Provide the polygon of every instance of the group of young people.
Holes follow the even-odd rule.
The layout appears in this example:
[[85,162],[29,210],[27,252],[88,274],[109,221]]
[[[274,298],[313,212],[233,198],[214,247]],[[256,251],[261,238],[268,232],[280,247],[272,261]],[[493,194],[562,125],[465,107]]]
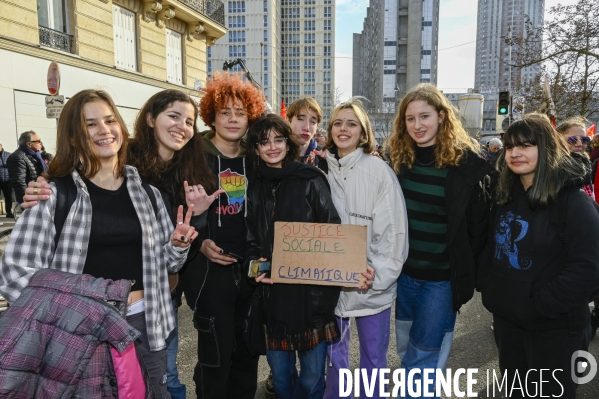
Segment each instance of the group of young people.
[[[468,136],[447,99],[432,84],[419,84],[402,98],[387,146],[389,164],[373,154],[376,143],[367,112],[356,98],[341,104],[331,113],[324,149],[318,149],[313,139],[323,112],[313,98],[300,99],[289,106],[286,120],[266,112],[263,93],[234,74],[214,74],[197,108],[188,95],[171,89],[156,94],[143,106],[135,123],[135,137],[129,140],[127,129],[110,97],[102,91],[84,90],[66,103],[58,125],[57,153],[44,181],[31,183],[24,200],[27,208],[14,230],[0,266],[0,293],[14,303],[38,269],[50,268],[112,280],[132,280],[127,319],[140,333],[141,354],[156,397],[185,397],[185,388],[178,380],[176,368],[176,309],[182,293],[194,313],[194,324],[198,332],[198,360],[193,376],[197,398],[253,398],[257,387],[258,356],[249,350],[241,334],[255,295],[264,321],[266,356],[272,372],[274,390],[278,398],[339,398],[339,369],[350,367],[350,319],[355,319],[360,345],[360,369],[386,368],[392,308],[394,304],[397,351],[406,370],[446,369],[458,310],[480,289],[484,305],[493,313],[501,372],[560,367],[555,383],[543,391],[573,397],[576,387],[570,377],[571,352],[588,348],[590,332],[588,301],[599,284],[596,243],[599,233],[597,205],[580,189],[586,169],[570,155],[565,143],[544,116],[530,115],[511,125],[504,137],[505,148],[497,163],[501,176],[494,196],[490,181],[491,166],[482,158],[479,145]],[[367,227],[367,259],[360,287],[275,284],[266,274],[254,279],[246,277],[251,260],[272,260],[274,221],[354,224]],[[53,219],[58,201],[56,180],[70,175],[77,185],[77,195],[59,237]],[[199,134],[196,123],[197,114],[211,130]],[[423,383],[421,372],[413,383]]]

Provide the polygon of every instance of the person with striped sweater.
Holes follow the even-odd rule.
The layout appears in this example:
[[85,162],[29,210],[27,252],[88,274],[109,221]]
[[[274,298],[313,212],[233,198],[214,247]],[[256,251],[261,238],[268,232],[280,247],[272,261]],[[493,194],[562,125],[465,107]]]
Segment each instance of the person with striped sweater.
[[[422,379],[423,369],[445,369],[451,346],[457,312],[463,304],[472,298],[475,286],[475,258],[484,249],[490,203],[489,186],[489,174],[493,168],[480,156],[480,147],[466,133],[449,102],[437,88],[430,84],[420,84],[408,92],[400,104],[394,123],[394,130],[388,144],[390,159],[405,198],[408,220],[409,253],[398,281],[396,305],[396,332],[397,350],[407,374],[412,369],[420,370],[415,379]],[[434,391],[435,378],[428,391]]]

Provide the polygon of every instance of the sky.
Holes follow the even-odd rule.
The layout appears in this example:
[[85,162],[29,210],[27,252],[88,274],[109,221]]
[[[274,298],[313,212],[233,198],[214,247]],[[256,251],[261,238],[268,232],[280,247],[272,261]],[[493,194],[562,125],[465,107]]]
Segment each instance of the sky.
[[[476,26],[478,0],[440,0],[439,53],[437,86],[442,90],[448,93],[465,92],[474,85]],[[336,0],[336,37],[335,84],[339,89],[341,101],[351,97],[352,68],[352,50],[353,34],[361,32],[369,0]],[[577,0],[545,0],[546,11],[559,3],[564,4],[573,4]]]

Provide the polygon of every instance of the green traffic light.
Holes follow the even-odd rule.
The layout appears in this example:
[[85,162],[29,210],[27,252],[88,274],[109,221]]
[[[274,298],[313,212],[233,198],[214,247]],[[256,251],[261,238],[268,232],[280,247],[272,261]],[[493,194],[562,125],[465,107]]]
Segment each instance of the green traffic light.
[[501,115],[506,115],[508,113],[508,109],[505,107],[500,107],[498,112],[500,116]]

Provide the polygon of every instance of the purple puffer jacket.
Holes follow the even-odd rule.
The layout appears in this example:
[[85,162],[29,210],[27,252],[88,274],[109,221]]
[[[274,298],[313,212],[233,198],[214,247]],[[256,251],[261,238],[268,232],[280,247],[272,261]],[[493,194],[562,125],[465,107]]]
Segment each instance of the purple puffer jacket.
[[[119,310],[124,310],[130,287],[130,280],[113,281],[86,275],[76,275],[52,269],[40,269],[32,278],[20,296],[0,318],[0,398],[116,398],[120,397],[117,387],[117,381],[110,353],[111,346],[122,352],[141,334],[129,325]],[[146,392],[150,395],[151,389]]]

